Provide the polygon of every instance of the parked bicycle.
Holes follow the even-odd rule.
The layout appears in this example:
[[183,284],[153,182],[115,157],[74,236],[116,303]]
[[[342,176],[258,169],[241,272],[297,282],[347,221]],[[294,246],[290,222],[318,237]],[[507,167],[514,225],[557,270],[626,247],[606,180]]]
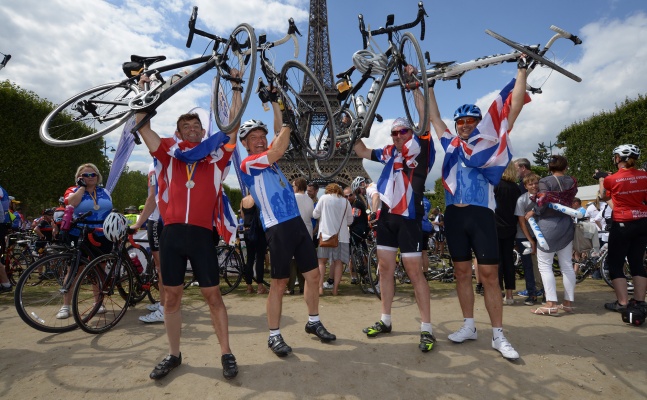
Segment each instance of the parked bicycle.
[[[95,229],[82,225],[81,232],[76,246],[69,246],[65,252],[47,256],[31,264],[20,277],[15,288],[14,302],[18,314],[23,321],[33,328],[48,333],[62,333],[76,329],[77,325],[73,318],[58,319],[57,314],[64,304],[70,305],[73,287],[79,272],[97,255],[96,250],[86,243],[86,237]],[[78,226],[93,213],[87,212],[73,221],[73,226]]]
[[[84,91],[72,97],[59,105],[45,118],[40,128],[40,137],[46,143],[53,146],[72,146],[92,141],[110,132],[123,124],[136,112],[146,112],[147,116],[131,129],[137,144],[142,143],[135,132],[156,114],[156,109],[183,88],[211,70],[216,68],[216,87],[218,91],[213,106],[217,124],[221,130],[228,131],[238,124],[245,108],[243,106],[236,115],[227,115],[226,119],[220,117],[219,110],[228,110],[232,102],[234,90],[232,84],[243,85],[242,102],[246,105],[251,94],[256,64],[256,39],[253,28],[247,24],[240,24],[227,39],[195,28],[198,8],[194,7],[189,22],[189,33],[186,46],[191,47],[194,34],[213,40],[212,54],[151,69],[153,64],[165,60],[166,56],[147,56],[131,55],[131,63],[125,63],[124,68],[127,78],[120,82],[104,84]],[[146,83],[143,91],[139,89],[138,83],[142,75],[146,75],[157,81],[158,85]],[[184,76],[181,70],[190,66],[198,67]],[[167,83],[163,74],[176,71]],[[229,74],[232,69],[238,70],[240,74],[238,78]]]
[[[326,171],[316,158],[314,162],[317,173],[324,179],[333,177],[345,167],[352,153],[356,141],[363,137],[368,137],[374,120],[382,121],[377,112],[378,105],[385,89],[389,87],[399,87],[407,119],[412,122],[414,134],[418,135],[422,134],[428,117],[428,88],[425,61],[417,40],[410,32],[400,33],[421,24],[420,40],[424,40],[425,28],[424,18],[426,14],[422,2],[419,2],[417,18],[412,22],[401,25],[394,25],[394,14],[388,15],[385,27],[375,30],[366,29],[363,16],[359,15],[359,28],[363,42],[363,49],[353,56],[354,66],[336,76],[341,80],[338,86],[342,99],[339,109],[334,112],[333,119],[334,123],[327,126],[318,139],[317,148],[322,148],[341,155],[342,160],[334,169]],[[420,88],[425,102],[423,115],[419,115],[414,100],[414,96],[410,89]],[[379,51],[378,43],[373,44],[373,36],[387,34],[388,48],[383,52]],[[362,74],[360,80],[354,86],[350,76],[357,68]],[[371,79],[372,84],[365,98],[357,93]],[[406,74],[405,68],[410,65],[419,73],[412,75]],[[394,71],[399,77],[393,81],[389,80]]]
[[[226,295],[238,287],[242,279],[244,266],[244,259],[241,242],[239,241],[234,245],[230,245],[223,243],[216,246],[216,250],[218,262],[219,274],[219,286],[222,295]],[[187,289],[192,286],[197,286],[197,281],[191,270],[186,277],[183,289]]]

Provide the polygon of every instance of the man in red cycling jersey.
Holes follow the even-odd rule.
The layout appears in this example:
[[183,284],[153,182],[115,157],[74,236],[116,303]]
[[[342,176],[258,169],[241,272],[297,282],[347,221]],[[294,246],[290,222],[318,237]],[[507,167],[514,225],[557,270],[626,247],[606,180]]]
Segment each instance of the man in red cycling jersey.
[[[202,141],[205,131],[197,114],[185,114],[178,117],[176,134],[180,141],[170,138],[161,139],[148,123],[138,130],[150,152],[162,165],[160,177],[169,193],[168,200],[164,207],[160,207],[165,224],[160,240],[161,271],[165,295],[164,319],[169,346],[169,355],[160,362],[150,374],[150,379],[161,379],[181,364],[180,340],[182,320],[180,310],[184,279],[188,258],[199,284],[201,292],[209,306],[212,323],[220,344],[223,374],[226,379],[233,379],[239,371],[229,345],[228,317],[219,286],[219,271],[217,267],[217,256],[213,242],[214,217],[219,213],[219,201],[221,197],[223,173],[235,147],[237,126],[228,133],[219,132]],[[229,115],[235,115],[241,107],[241,87],[234,87],[234,97]],[[137,122],[141,121],[146,114],[137,113]],[[238,71],[232,69],[232,75],[237,75]],[[143,76],[142,81],[149,79]]]

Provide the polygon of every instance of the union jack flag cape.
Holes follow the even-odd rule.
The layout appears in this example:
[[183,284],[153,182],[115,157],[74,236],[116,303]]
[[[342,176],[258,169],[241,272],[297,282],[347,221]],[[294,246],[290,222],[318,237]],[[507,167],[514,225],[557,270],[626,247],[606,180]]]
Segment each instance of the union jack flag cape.
[[[403,145],[402,151],[399,153],[394,145],[390,145],[386,146],[382,149],[374,149],[374,153],[378,160],[384,164],[385,166],[377,182],[377,189],[380,195],[381,200],[390,208],[390,213],[400,215],[412,219],[416,218],[415,208],[414,193],[412,185],[412,178],[413,170],[418,166],[417,156],[423,151],[428,151],[427,164],[427,174],[430,171],[435,159],[435,152],[433,148],[433,143],[428,134],[421,138],[429,140],[423,140],[415,135]],[[409,175],[403,172],[405,164],[409,169]],[[422,148],[423,144],[428,148]]]
[[[482,119],[466,141],[446,130],[441,138],[441,143],[445,151],[442,169],[443,184],[446,190],[453,195],[457,186],[457,171],[458,163],[461,162],[467,167],[478,169],[491,185],[498,184],[505,169],[512,158],[512,151],[509,141],[508,116],[512,98],[511,94],[517,79],[513,79],[503,89],[495,99]],[[531,99],[526,92],[524,103],[528,103]]]

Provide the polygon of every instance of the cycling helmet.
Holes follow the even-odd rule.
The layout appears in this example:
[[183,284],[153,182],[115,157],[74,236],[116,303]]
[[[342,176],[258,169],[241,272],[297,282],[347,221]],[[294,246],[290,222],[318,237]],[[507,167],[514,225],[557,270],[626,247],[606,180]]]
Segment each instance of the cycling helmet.
[[55,211],[55,209],[53,208],[48,208],[43,211],[43,215],[49,215],[53,216],[53,215]]
[[256,129],[262,129],[267,135],[268,131],[267,126],[261,121],[252,119],[247,121],[242,124],[239,130],[239,136],[241,140],[244,140],[250,132]]
[[359,187],[360,189],[360,185],[366,181],[364,177],[358,176],[353,180],[353,181],[351,184],[351,188],[352,192],[355,192]]
[[128,221],[124,215],[115,212],[111,212],[104,221],[103,226],[103,232],[106,238],[112,242],[116,242],[124,236],[128,228]]
[[64,204],[65,201],[63,196],[60,196],[58,200],[59,204]]
[[480,108],[478,106],[471,104],[464,104],[457,109],[454,114],[454,121],[460,118],[465,117],[474,117],[482,120],[482,116]]
[[360,50],[354,53],[352,57],[353,61],[353,65],[357,68],[356,69],[362,73],[367,73],[365,72],[372,66],[371,73],[373,75],[382,75],[386,72],[387,66],[387,57],[383,54],[377,54],[369,50]]
[[636,146],[632,144],[626,144],[616,147],[613,151],[613,155],[618,154],[621,158],[625,159],[629,158],[638,159],[640,155],[640,149]]

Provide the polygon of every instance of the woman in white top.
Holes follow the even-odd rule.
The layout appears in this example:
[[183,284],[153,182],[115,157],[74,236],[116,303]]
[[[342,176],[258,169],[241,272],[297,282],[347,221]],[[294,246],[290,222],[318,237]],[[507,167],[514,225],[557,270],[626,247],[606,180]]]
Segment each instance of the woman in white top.
[[320,284],[319,288],[320,294],[323,294],[323,281],[325,274],[325,267],[327,259],[331,259],[330,270],[330,275],[334,278],[333,291],[333,295],[338,295],[338,286],[340,282],[343,270],[342,263],[349,263],[349,248],[350,236],[348,227],[353,221],[352,208],[347,199],[342,196],[342,189],[337,183],[329,183],[325,189],[325,193],[319,200],[313,212],[313,218],[318,219],[318,238],[326,240],[338,233],[338,247],[323,247],[319,246],[317,250],[318,261],[320,272]]

